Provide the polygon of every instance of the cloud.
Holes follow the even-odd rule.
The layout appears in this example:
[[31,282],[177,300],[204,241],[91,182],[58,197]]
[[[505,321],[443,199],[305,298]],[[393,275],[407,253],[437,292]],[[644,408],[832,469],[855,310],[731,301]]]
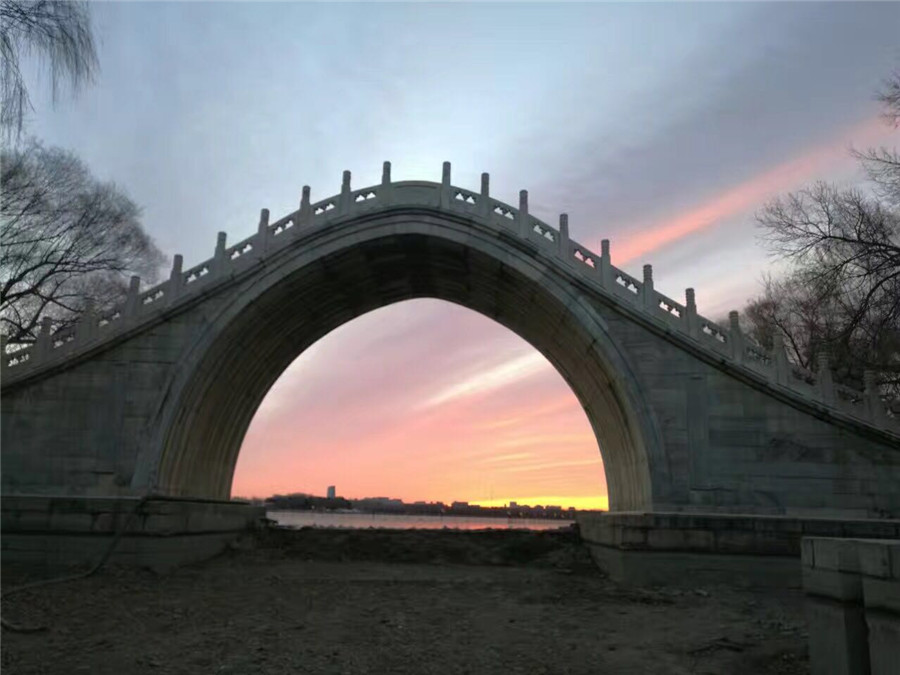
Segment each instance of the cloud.
[[438,406],[458,398],[478,396],[525,379],[532,375],[552,367],[540,353],[533,351],[516,357],[474,374],[440,390],[429,398],[423,404],[424,408]]
[[757,208],[765,201],[780,192],[787,191],[855,161],[847,152],[852,144],[864,146],[881,143],[894,133],[881,118],[873,118],[853,125],[836,138],[746,180],[672,218],[648,225],[636,224],[627,228],[629,232],[611,254],[615,264],[623,264],[705,229],[719,225],[725,220]]

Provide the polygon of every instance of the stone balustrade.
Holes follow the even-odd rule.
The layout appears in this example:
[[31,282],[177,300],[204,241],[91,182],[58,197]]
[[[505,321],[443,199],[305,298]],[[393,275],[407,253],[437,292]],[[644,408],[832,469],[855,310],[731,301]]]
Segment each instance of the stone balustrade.
[[3,386],[9,385],[65,363],[157,320],[161,317],[262,264],[264,260],[331,227],[353,227],[357,216],[386,209],[424,207],[470,218],[474,225],[486,226],[531,248],[534,255],[556,260],[584,281],[600,291],[609,303],[629,313],[633,317],[663,327],[667,338],[706,352],[723,369],[736,371],[779,393],[895,435],[900,429],[899,421],[887,411],[870,379],[864,392],[831,382],[827,367],[823,378],[789,363],[780,342],[771,352],[741,334],[735,311],[727,328],[698,314],[693,289],[687,289],[684,305],[655,290],[651,266],[645,264],[641,281],[612,265],[609,240],[602,240],[600,255],[569,237],[568,215],[562,214],[558,230],[528,213],[528,192],[520,191],[518,209],[489,196],[489,174],[482,174],[480,193],[450,185],[450,163],[444,163],[441,183],[418,181],[391,182],[389,162],[385,162],[381,184],[352,191],[349,171],[344,172],[340,194],[311,204],[309,186],[304,186],[298,210],[270,224],[268,210],[263,209],[256,233],[228,247],[225,233],[218,233],[214,256],[184,271],[181,256],[177,254],[168,280],[139,293],[140,280],[133,276],[128,297],[122,305],[98,311],[87,311],[73,328],[52,332],[49,324],[43,326],[35,345],[2,345]]

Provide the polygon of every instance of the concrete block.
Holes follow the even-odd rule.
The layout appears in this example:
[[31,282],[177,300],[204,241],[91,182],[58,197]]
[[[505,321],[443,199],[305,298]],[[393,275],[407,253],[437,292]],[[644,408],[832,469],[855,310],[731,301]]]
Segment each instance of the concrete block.
[[806,603],[807,615],[809,627],[810,663],[812,675],[863,675],[869,672],[869,653],[867,628],[864,610],[861,605],[843,603],[823,598],[808,597]]

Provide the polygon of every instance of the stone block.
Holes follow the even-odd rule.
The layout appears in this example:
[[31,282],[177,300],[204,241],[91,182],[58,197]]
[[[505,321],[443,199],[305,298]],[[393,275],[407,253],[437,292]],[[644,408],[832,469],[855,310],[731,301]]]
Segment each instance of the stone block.
[[861,605],[836,602],[825,598],[807,597],[806,606],[809,628],[810,662],[812,675],[863,675],[869,673],[869,653],[867,629],[865,613]]
[[745,553],[753,553],[758,551],[758,538],[756,533],[751,530],[725,530],[716,533],[715,538],[716,544],[716,550],[720,552]]
[[889,542],[866,541],[858,543],[859,566],[862,573],[867,576],[886,579],[892,578],[892,566],[891,561],[892,549],[900,555],[900,541],[893,544]]
[[862,590],[865,604],[867,611],[871,608],[875,610],[881,610],[894,612],[900,617],[900,580],[892,579],[881,579],[862,576]]
[[647,529],[636,527],[622,527],[620,530],[620,536],[619,545],[624,548],[645,548],[647,545]]
[[900,614],[871,610],[866,608],[866,619],[868,630],[868,641],[871,675],[895,675],[900,669]]
[[92,514],[83,511],[77,512],[67,512],[59,510],[54,510],[50,515],[50,520],[49,527],[51,531],[61,532],[90,532],[92,528],[94,518]]
[[811,539],[813,543],[815,564],[816,568],[838,571],[860,573],[859,561],[858,544],[853,540],[823,537],[815,537]]
[[715,536],[712,531],[696,529],[683,530],[686,549],[701,551],[713,551],[715,547]]
[[854,602],[862,603],[863,593],[861,576],[857,574],[825,569],[804,567],[802,571],[803,587],[808,594],[839,601]]

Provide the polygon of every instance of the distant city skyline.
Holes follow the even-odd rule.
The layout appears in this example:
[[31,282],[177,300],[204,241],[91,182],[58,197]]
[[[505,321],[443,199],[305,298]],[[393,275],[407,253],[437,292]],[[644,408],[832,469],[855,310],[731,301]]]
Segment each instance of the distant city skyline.
[[335,486],[328,486],[324,495],[304,490],[295,490],[283,493],[278,492],[267,495],[233,495],[232,499],[255,501],[265,500],[277,496],[298,496],[331,499],[342,499],[350,501],[382,500],[393,501],[400,501],[407,505],[426,504],[466,504],[485,507],[536,507],[569,508],[553,502],[539,503],[530,503],[513,500],[504,501],[496,500],[488,500],[483,502],[458,499],[446,500],[435,499],[427,500],[407,500],[401,497],[395,497],[382,494],[359,496],[349,496],[338,493]]

